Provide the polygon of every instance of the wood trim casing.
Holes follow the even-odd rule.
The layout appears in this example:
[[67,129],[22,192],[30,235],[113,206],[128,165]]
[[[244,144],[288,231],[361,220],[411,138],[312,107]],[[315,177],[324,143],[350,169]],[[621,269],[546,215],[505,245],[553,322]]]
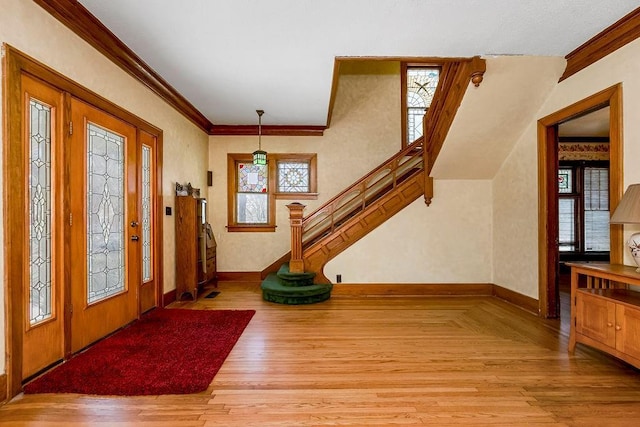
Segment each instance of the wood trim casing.
[[166,102],[207,133],[213,124],[185,98],[118,38],[77,0],[33,0],[40,6],[73,32],[108,58],[115,64],[146,86]]
[[333,285],[332,296],[339,296],[462,296],[492,296],[501,299],[535,315],[538,315],[538,301],[535,299],[495,284],[487,283],[464,283],[460,284],[444,283],[415,283],[411,284],[395,283],[353,284],[340,283]]
[[498,285],[493,284],[492,289],[492,295],[503,300],[508,302],[525,310],[533,314],[538,315],[539,313],[539,305],[538,300],[535,299]]
[[162,307],[165,307],[170,304],[176,301],[177,299],[177,291],[175,288],[167,292],[162,295]]
[[[324,131],[328,126],[300,125],[262,125],[262,136],[323,136]],[[213,136],[249,136],[258,135],[258,125],[212,125],[208,133]]]
[[[401,122],[401,149],[404,149],[409,143],[407,142],[408,134],[407,136],[408,131],[407,120],[408,120],[407,101],[407,72],[408,66],[407,62],[401,62],[400,67],[400,92]],[[424,136],[424,135],[420,137],[424,140]]]
[[565,70],[559,81],[562,81],[629,43],[640,37],[640,8],[637,8],[565,56],[567,63]]
[[[555,141],[557,135],[556,128],[559,124],[606,106],[610,107],[609,143],[610,147],[610,163],[609,182],[610,212],[614,211],[622,197],[624,180],[623,168],[622,85],[618,84],[601,91],[538,120],[538,263],[539,285],[539,308],[541,317],[554,317],[557,303],[554,293],[556,289],[554,266],[557,256],[550,248],[555,247],[558,226],[554,226],[557,215],[557,198],[549,183],[558,181],[554,175],[555,167],[554,152],[557,148]],[[623,263],[623,225],[611,225],[610,234],[610,262],[616,264]]]
[[[180,93],[146,63],[81,4],[76,0],[32,0],[86,42],[93,47],[126,72],[147,87],[180,113],[209,135],[225,136],[242,135],[257,135],[257,126],[229,125],[215,125]],[[322,136],[324,131],[328,126],[329,119],[326,126],[302,125],[263,126],[263,135],[290,136]]]
[[[445,296],[458,297],[489,296],[498,298],[535,315],[538,313],[538,300],[492,283],[333,283],[332,296],[408,296],[431,297],[441,297]],[[254,282],[257,286],[265,276],[260,272],[218,272],[218,283],[225,282]]]
[[8,400],[7,387],[7,375],[5,374],[0,374],[0,404]]
[[[268,223],[264,224],[240,224],[236,222],[236,203],[237,179],[236,164],[239,162],[252,162],[252,155],[249,153],[227,153],[227,224],[226,229],[230,232],[275,232],[276,227],[275,214],[275,195],[274,191],[267,191],[268,203]],[[268,189],[275,189],[275,174],[271,172],[273,167],[268,156],[267,164],[269,172],[268,175]]]
[[488,283],[455,284],[449,283],[376,283],[359,284],[337,283],[333,284],[332,295],[335,296],[489,296],[493,295],[493,285]]

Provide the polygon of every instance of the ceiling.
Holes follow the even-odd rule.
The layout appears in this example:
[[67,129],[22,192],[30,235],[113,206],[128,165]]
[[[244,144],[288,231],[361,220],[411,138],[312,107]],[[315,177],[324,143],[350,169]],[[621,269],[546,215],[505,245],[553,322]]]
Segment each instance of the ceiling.
[[509,55],[564,56],[571,51],[637,7],[638,0],[455,0],[267,0],[78,0],[95,16],[215,125],[254,125],[257,121],[256,109],[264,109],[263,125],[326,126],[335,57],[457,57]]
[[605,107],[595,111],[563,123],[558,126],[558,132],[560,137],[609,137],[609,127],[610,107]]

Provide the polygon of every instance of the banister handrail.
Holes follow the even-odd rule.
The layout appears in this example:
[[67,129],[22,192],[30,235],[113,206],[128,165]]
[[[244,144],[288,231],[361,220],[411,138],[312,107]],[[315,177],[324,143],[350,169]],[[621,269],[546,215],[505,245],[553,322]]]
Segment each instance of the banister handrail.
[[303,218],[303,226],[319,213],[327,209],[331,205],[356,188],[365,184],[369,178],[373,176],[380,171],[384,169],[395,160],[411,154],[414,150],[419,149],[421,153],[422,145],[422,140],[418,139],[413,143],[409,145],[383,162],[377,167],[342,191],[311,213]]
[[416,171],[424,170],[422,148],[419,144],[412,144],[394,155],[348,188],[303,219],[302,243],[306,245],[318,237],[333,233],[337,226],[357,212],[363,211],[387,189],[396,187]]

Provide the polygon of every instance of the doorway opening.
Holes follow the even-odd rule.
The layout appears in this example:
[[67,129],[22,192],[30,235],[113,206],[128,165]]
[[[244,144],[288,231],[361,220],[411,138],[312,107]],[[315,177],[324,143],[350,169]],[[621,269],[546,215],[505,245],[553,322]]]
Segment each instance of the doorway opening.
[[[571,126],[584,125],[586,121],[595,117],[601,120],[603,115],[608,116],[608,153],[609,161],[606,173],[608,180],[608,211],[613,211],[622,196],[623,175],[622,162],[622,87],[618,84],[593,95],[543,118],[538,121],[539,216],[539,307],[541,317],[550,318],[561,317],[560,280],[560,248],[579,248],[575,252],[579,254],[585,243],[584,230],[576,229],[573,238],[560,234],[561,228],[565,234],[567,228],[559,224],[560,209],[559,184],[560,162],[559,145],[561,132],[570,133]],[[609,262],[614,263],[622,263],[622,227],[618,225],[609,225]],[[608,214],[600,203],[594,215],[601,218]],[[574,218],[574,228],[580,220],[584,222],[584,213]],[[562,201],[563,209],[570,204]],[[580,202],[573,202],[575,207]],[[585,179],[574,175],[578,179]]]

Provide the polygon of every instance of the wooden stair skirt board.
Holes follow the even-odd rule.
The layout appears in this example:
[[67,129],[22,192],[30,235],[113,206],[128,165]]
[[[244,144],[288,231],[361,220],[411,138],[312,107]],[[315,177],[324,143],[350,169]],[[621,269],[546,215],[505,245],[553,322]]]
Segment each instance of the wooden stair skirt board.
[[332,233],[317,241],[303,250],[303,255],[305,270],[316,273],[315,283],[330,282],[323,274],[323,269],[326,263],[407,206],[424,194],[424,170],[405,181],[397,187],[370,205],[363,211],[349,219]]
[[284,263],[277,273],[271,273],[262,281],[261,286],[264,300],[275,303],[292,305],[309,304],[321,302],[330,298],[332,288],[332,284],[328,283],[314,284],[314,273],[290,273],[288,263]]

